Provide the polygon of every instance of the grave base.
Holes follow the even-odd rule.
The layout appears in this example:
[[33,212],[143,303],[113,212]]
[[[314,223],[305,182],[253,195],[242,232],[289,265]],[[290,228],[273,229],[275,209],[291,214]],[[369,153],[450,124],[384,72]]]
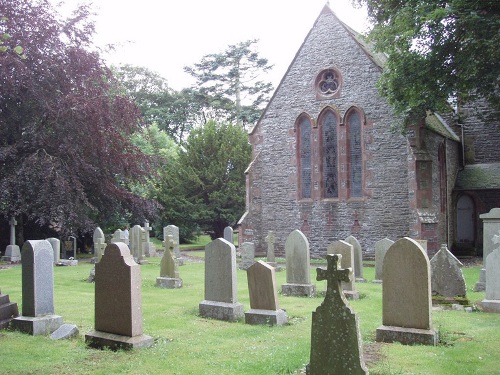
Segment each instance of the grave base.
[[313,297],[314,297],[316,292],[315,285],[313,284],[291,284],[287,283],[282,285],[282,294],[286,296]]
[[99,331],[92,331],[85,335],[85,343],[90,347],[100,349],[108,348],[112,350],[123,349],[128,350],[135,348],[146,348],[152,346],[154,342],[153,338],[147,335],[127,336],[120,335]]
[[63,323],[63,317],[56,315],[44,315],[46,316],[32,317],[24,316],[20,316],[16,318],[11,321],[11,327],[16,330],[35,336],[42,335],[49,335],[60,327]]
[[357,291],[353,291],[343,290],[344,296],[349,300],[358,300],[359,298],[359,292]]
[[277,267],[278,269],[278,265],[277,262],[266,262],[268,265],[276,269]]
[[21,256],[20,249],[18,245],[8,245],[5,251],[5,255],[0,259],[3,261],[15,263],[21,262]]
[[398,342],[405,345],[415,345],[413,344],[436,346],[438,341],[438,333],[434,330],[429,330],[412,328],[408,328],[392,326],[385,326],[383,325],[376,329],[376,341],[379,342],[388,342],[386,343]]
[[373,282],[371,283],[382,284],[383,282],[383,281],[379,279],[375,279],[371,281]]
[[62,259],[57,262],[56,265],[58,266],[78,266],[78,260],[72,259]]
[[486,269],[484,268],[480,270],[480,278],[478,282],[476,282],[474,289],[475,292],[481,292],[486,290]]
[[283,309],[273,310],[251,309],[245,313],[245,323],[255,325],[275,325],[280,326],[285,324],[289,321],[286,313]]
[[156,283],[156,287],[163,288],[172,289],[181,288],[182,286],[182,279],[178,278],[158,277],[157,276]]
[[480,303],[484,312],[499,313],[500,313],[500,300],[485,300],[487,299],[483,300]]
[[227,303],[214,301],[204,300],[199,305],[199,310],[200,316],[207,318],[211,318],[219,320],[228,321],[236,321],[244,317],[243,305],[240,303]]
[[358,283],[366,283],[366,279],[362,278],[355,278],[355,282]]

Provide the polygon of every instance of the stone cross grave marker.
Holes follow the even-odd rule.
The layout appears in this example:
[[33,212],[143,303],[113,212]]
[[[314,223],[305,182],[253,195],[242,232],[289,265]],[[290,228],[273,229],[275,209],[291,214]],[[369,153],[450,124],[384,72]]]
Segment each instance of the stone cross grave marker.
[[236,257],[236,251],[233,244],[222,238],[218,238],[211,242],[205,246],[205,291],[204,295],[205,299],[199,304],[199,311],[201,316],[220,320],[231,321],[235,321],[244,317],[243,305],[237,301]]
[[282,295],[299,296],[306,296],[310,297],[315,295],[315,285],[310,282],[310,253],[309,242],[303,233],[299,230],[294,230],[289,235],[285,244],[286,268],[286,283],[282,285]]
[[250,242],[244,242],[241,246],[241,256],[240,269],[245,270],[247,270],[251,265],[255,263],[255,247],[254,243]]
[[145,241],[145,231],[140,225],[136,225],[131,228],[130,233],[130,240],[131,252],[133,256],[137,263],[140,263],[143,259],[143,252]]
[[[500,246],[499,246],[488,255],[486,263],[486,278],[485,299],[481,301],[481,306],[483,307],[483,311],[489,312],[500,313]],[[500,245],[500,231],[499,234],[494,235],[492,240],[495,245]]]
[[275,254],[275,250],[274,246],[275,246],[276,239],[274,231],[268,231],[268,233],[265,239],[265,240],[267,244],[267,263],[275,267],[276,267]]
[[462,264],[448,249],[446,244],[443,244],[438,252],[433,257],[430,261],[431,271],[431,287],[432,293],[444,297],[452,298],[457,297],[465,297],[466,293],[466,286],[464,277],[461,268]]
[[487,258],[490,253],[495,250],[496,244],[493,242],[494,236],[500,233],[500,208],[492,208],[488,213],[482,214],[481,213],[480,217],[483,222],[483,267],[480,272],[480,279],[475,285],[474,291],[485,291],[486,285],[486,274]]
[[327,289],[324,301],[312,314],[311,345],[310,362],[307,367],[307,374],[313,375],[322,374],[369,374],[363,359],[362,343],[357,317],[348,304],[341,287],[341,282],[348,283],[353,278],[352,269],[341,269],[341,254],[327,254],[327,269],[317,268],[317,281],[327,280]]
[[100,262],[96,264],[95,287],[95,330],[85,335],[85,342],[90,346],[96,348],[108,347],[114,349],[122,348],[127,349],[139,347],[150,347],[153,343],[152,337],[143,334],[141,279],[140,267],[134,260],[127,245],[121,242],[107,245]]
[[384,258],[387,251],[394,242],[388,238],[385,238],[380,240],[375,243],[375,280],[372,282],[378,283],[382,283],[382,271]]
[[94,231],[93,235],[94,253],[97,259],[95,260],[98,262],[100,261],[103,255],[104,251],[106,247],[105,239],[105,235],[100,227],[96,227]]
[[360,244],[358,240],[354,236],[350,235],[345,240],[345,242],[349,243],[353,246],[354,256],[354,274],[357,282],[365,282],[365,280],[363,274],[363,268],[362,249]]
[[144,241],[144,255],[147,257],[155,256],[156,254],[156,250],[153,243],[150,240],[150,236],[149,232],[153,229],[149,224],[149,221],[145,221],[144,224],[143,228],[145,232]]
[[277,325],[281,325],[286,324],[288,320],[286,312],[279,308],[275,271],[274,267],[263,261],[258,261],[247,269],[247,277],[250,301],[250,310],[245,313],[245,323],[250,324]]
[[14,262],[21,262],[21,251],[19,247],[15,242],[15,227],[17,224],[17,222],[13,216],[9,221],[10,229],[10,243],[6,246],[5,254],[2,258],[3,261]]
[[57,238],[56,238],[53,237],[45,239],[51,244],[53,251],[54,262],[55,264],[59,263],[60,259],[60,257],[61,241]]
[[224,228],[223,234],[223,238],[225,239],[232,244],[233,244],[233,232],[234,232],[232,227],[228,226]]
[[175,245],[173,250],[175,259],[177,260],[179,266],[183,266],[183,262],[181,256],[180,246],[179,229],[177,226],[173,225],[169,225],[163,228],[163,234],[166,239],[168,235],[172,235],[175,243]]
[[48,335],[57,329],[63,322],[62,317],[54,314],[54,282],[53,259],[53,249],[49,242],[45,240],[30,240],[25,242],[22,248],[22,315],[12,321],[14,328],[32,335]]
[[175,246],[175,242],[172,235],[167,235],[163,243],[165,249],[161,260],[160,267],[160,276],[156,280],[156,286],[163,288],[173,289],[182,287],[182,280],[179,276],[178,266],[174,255],[173,250]]
[[392,342],[396,341],[405,344],[437,345],[437,332],[432,329],[431,312],[432,304],[431,297],[430,264],[426,253],[420,244],[411,238],[405,237],[395,242],[389,249],[384,257],[382,290],[383,308],[383,325],[376,329],[376,341],[383,342]]
[[[354,270],[354,252],[353,247],[351,244],[341,240],[335,242],[328,245],[327,250],[327,254],[337,254],[341,255],[341,268]],[[344,292],[345,297],[349,299],[355,300],[359,299],[359,293],[355,287],[355,279],[350,277],[349,281],[342,281],[341,285]]]

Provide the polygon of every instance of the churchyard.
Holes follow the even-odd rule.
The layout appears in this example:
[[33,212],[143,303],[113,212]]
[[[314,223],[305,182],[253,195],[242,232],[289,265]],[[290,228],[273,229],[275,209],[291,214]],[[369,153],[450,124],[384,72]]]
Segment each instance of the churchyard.
[[[67,340],[52,340],[47,336],[34,336],[7,330],[0,331],[1,362],[0,373],[13,374],[108,374],[115,373],[150,374],[300,374],[310,359],[311,337],[311,314],[323,301],[327,281],[316,281],[316,267],[326,268],[326,261],[314,260],[310,269],[310,279],[317,292],[315,297],[283,296],[280,286],[288,282],[285,270],[276,272],[279,306],[288,314],[288,323],[281,326],[255,325],[245,324],[245,318],[232,322],[200,317],[199,304],[204,298],[205,263],[203,253],[182,252],[187,255],[178,270],[183,281],[182,288],[166,289],[155,287],[160,271],[161,257],[147,257],[147,263],[140,265],[142,297],[142,313],[144,334],[151,336],[155,343],[149,348],[114,351],[87,348],[84,336],[94,329],[94,284],[87,281],[93,265],[81,260],[76,267],[54,267],[54,296],[55,314],[62,316],[65,323],[74,324],[79,328],[79,335]],[[382,323],[382,284],[374,282],[376,269],[366,261],[362,276],[367,282],[356,282],[359,299],[349,300],[349,304],[358,317],[365,363],[371,374],[496,374],[500,366],[500,353],[498,346],[500,339],[500,314],[484,313],[477,308],[479,302],[485,298],[485,292],[474,292],[474,285],[479,278],[480,266],[464,267],[463,272],[467,287],[467,296],[473,308],[472,312],[458,311],[440,308],[432,310],[432,324],[439,333],[439,343],[435,346],[390,344],[375,342],[376,330]],[[4,264],[0,270],[0,291],[22,306],[21,266]],[[236,267],[237,297],[246,312],[251,308],[246,271]]]

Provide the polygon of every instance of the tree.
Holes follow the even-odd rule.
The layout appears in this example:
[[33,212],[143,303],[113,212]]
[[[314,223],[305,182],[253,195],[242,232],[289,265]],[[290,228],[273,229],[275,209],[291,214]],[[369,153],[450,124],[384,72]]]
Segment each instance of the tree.
[[500,35],[499,31],[500,17],[500,3],[496,0],[418,0],[406,1],[384,0],[353,0],[359,4],[367,4],[369,16],[374,25],[369,37],[375,42],[376,49],[388,54],[387,65],[380,82],[381,91],[395,107],[396,112],[402,114],[410,121],[415,121],[422,117],[426,109],[439,110],[449,110],[449,101],[454,99],[464,103],[485,98],[497,113],[500,108],[498,92],[500,80]]
[[[158,204],[130,192],[126,187],[132,182],[143,180],[150,172],[150,159],[130,142],[130,136],[140,129],[140,112],[135,104],[120,94],[120,86],[93,47],[91,39],[95,28],[90,19],[91,12],[88,6],[79,6],[70,18],[62,20],[48,1],[11,0],[0,5],[3,21],[0,25],[0,34],[9,35],[2,43],[7,47],[0,52],[0,209],[7,218],[15,214],[20,225],[21,241],[23,228],[42,229],[45,234],[67,235],[93,230],[97,224],[103,225],[130,212],[139,217],[153,218]],[[16,52],[16,46],[23,46],[23,55]]]
[[234,223],[243,214],[245,207],[245,177],[244,172],[250,161],[251,149],[246,132],[239,126],[228,123],[219,124],[214,121],[209,121],[205,126],[192,130],[184,146],[179,153],[178,159],[168,165],[162,181],[158,181],[158,191],[155,197],[161,202],[165,209],[163,213],[167,222],[173,222],[180,227],[180,231],[183,236],[189,236],[193,231],[202,230],[210,233],[212,238],[222,237],[224,228],[228,225]]
[[225,120],[234,121],[241,125],[252,123],[259,119],[262,110],[261,105],[269,100],[269,94],[273,88],[271,83],[261,80],[261,74],[268,72],[273,66],[269,64],[267,59],[260,57],[253,47],[259,41],[255,40],[248,40],[228,47],[223,53],[205,55],[200,62],[191,67],[184,67],[185,71],[196,79],[196,85],[191,88],[203,96],[207,108],[215,108],[226,114]]

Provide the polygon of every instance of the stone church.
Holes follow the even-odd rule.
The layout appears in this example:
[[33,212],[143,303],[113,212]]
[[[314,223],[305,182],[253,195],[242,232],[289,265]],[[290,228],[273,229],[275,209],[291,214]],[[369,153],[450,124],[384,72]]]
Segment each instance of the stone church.
[[377,90],[376,84],[384,65],[385,56],[373,53],[362,37],[338,19],[327,4],[321,12],[290,65],[260,119],[248,134],[253,149],[252,160],[247,170],[246,211],[239,221],[239,242],[254,242],[257,253],[266,254],[265,236],[272,230],[276,237],[275,249],[278,255],[284,255],[284,244],[289,233],[299,228],[309,240],[312,257],[324,257],[328,243],[353,235],[359,240],[366,254],[374,253],[374,244],[385,237],[395,240],[405,236],[426,241],[430,256],[444,243],[456,253],[480,253],[482,245],[482,227],[479,215],[500,206],[500,130],[498,124],[485,123],[473,114],[482,109],[479,105],[461,109],[467,120],[458,122],[454,117],[428,112],[426,118],[408,128],[406,135],[390,129],[403,120],[395,117],[390,106]]

